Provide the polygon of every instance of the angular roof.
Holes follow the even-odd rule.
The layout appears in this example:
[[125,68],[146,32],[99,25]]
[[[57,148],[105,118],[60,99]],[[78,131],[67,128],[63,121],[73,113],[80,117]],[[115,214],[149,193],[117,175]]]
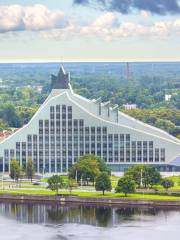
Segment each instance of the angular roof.
[[69,89],[70,75],[70,74],[65,72],[64,67],[61,65],[57,76],[53,75],[51,75],[51,89]]

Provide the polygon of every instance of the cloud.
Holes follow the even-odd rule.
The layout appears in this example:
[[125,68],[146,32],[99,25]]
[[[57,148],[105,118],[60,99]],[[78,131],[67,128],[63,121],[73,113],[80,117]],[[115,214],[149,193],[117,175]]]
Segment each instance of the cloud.
[[141,23],[137,23],[128,21],[120,22],[117,16],[111,12],[108,12],[103,14],[98,17],[92,22],[88,24],[84,25],[75,25],[71,23],[68,27],[61,29],[53,29],[46,31],[40,31],[40,35],[42,38],[60,40],[64,39],[71,40],[75,37],[82,39],[92,38],[94,39],[98,38],[104,41],[114,41],[119,40],[125,38],[136,37],[143,38],[141,37],[156,38],[160,38],[162,39],[171,35],[176,35],[180,33],[180,19],[176,19],[175,21],[158,21],[151,24]]
[[39,32],[39,34],[41,38],[49,40],[49,39],[56,40],[64,40],[64,39],[68,40],[72,40],[73,37],[79,35],[79,27],[77,26],[72,25],[74,24],[69,24],[66,28],[60,29],[53,29],[42,31]]
[[68,22],[65,18],[64,13],[60,10],[51,10],[46,7],[46,6],[38,4],[31,6],[12,5],[8,6],[0,6],[0,33],[4,33],[12,31],[25,31],[23,30],[37,31],[58,28],[62,28],[66,27],[69,23]]
[[118,18],[112,13],[105,13],[100,16],[92,23],[86,26],[81,27],[80,30],[80,34],[87,36],[98,37],[106,41],[110,41],[117,40],[121,38],[122,38],[135,37],[133,36],[140,37],[163,38],[173,34],[177,34],[180,30],[180,19],[175,21],[159,21],[149,25],[132,22],[119,22]]
[[143,10],[148,11],[154,14],[162,15],[169,14],[180,14],[180,9],[179,0],[74,0],[74,3],[77,4],[85,5],[94,6],[94,3],[98,4],[100,8],[101,7],[108,11],[115,11],[119,12],[123,14],[127,14],[131,12],[133,9],[138,10]]
[[[13,5],[7,6],[0,6],[0,32],[1,40],[5,35],[5,38],[24,31],[33,31],[37,33],[36,37],[39,36],[44,39],[51,39],[60,40],[64,39],[71,40],[76,37],[80,39],[87,39],[87,37],[91,37],[95,39],[99,38],[103,40],[108,41],[118,40],[122,38],[135,37],[154,37],[163,38],[171,35],[175,35],[180,33],[180,19],[169,21],[160,21],[149,24],[145,21],[140,23],[136,22],[132,22],[126,21],[121,22],[116,13],[110,11],[104,13],[99,16],[93,21],[86,24],[82,24],[81,21],[74,22],[74,18],[67,19],[63,12],[60,10],[51,10],[47,7],[43,5],[37,4],[30,6]],[[145,17],[148,17],[150,13],[145,10],[141,10],[140,14]],[[79,3],[84,1],[85,0],[79,0]],[[101,0],[102,3],[107,0]],[[90,1],[86,0],[87,4]]]

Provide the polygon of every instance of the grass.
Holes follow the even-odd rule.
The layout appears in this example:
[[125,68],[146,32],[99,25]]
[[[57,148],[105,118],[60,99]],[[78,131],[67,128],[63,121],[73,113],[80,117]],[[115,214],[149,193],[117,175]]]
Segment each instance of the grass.
[[[163,179],[168,179],[173,181],[174,183],[174,187],[170,188],[169,187],[169,191],[180,192],[180,176],[169,176],[171,177],[166,177]],[[165,189],[160,185],[159,185],[155,187],[157,190],[161,191],[165,191]]]
[[[12,189],[0,189],[0,194],[6,193],[7,194],[21,194],[40,195],[55,195],[55,193],[48,189],[46,189],[46,186],[42,185],[34,185],[33,186],[31,182],[21,182],[20,186],[15,183],[16,182],[4,181],[4,186],[8,187],[9,185],[20,188],[26,188],[26,190],[22,189],[16,189],[10,188]],[[180,202],[180,196],[171,196],[167,194],[166,193],[162,186],[161,187],[160,185],[155,188],[160,191],[162,192],[160,193],[155,193],[157,194],[149,193],[138,193],[130,194],[128,195],[128,199],[136,199],[157,200],[179,200]],[[94,192],[96,191],[90,192],[81,192],[73,188],[74,189],[73,194],[74,194],[80,197],[84,197],[109,198],[123,198],[124,200],[124,194],[120,193],[106,192],[104,197],[101,192]],[[174,181],[174,187],[169,189],[169,192],[173,191],[176,192],[180,191],[180,176],[172,176],[170,177],[165,177]],[[111,176],[112,183],[112,187],[115,188],[119,179],[119,177],[113,176]],[[62,176],[64,182],[67,182],[68,178],[68,176]],[[69,192],[65,191],[58,191],[62,194],[69,194]],[[44,182],[43,183],[47,182],[47,179],[41,179],[40,183],[41,182]]]
[[[135,193],[133,194],[128,194],[127,200],[128,199],[137,199],[156,200],[179,200],[180,202],[180,197],[176,196],[161,195],[155,194],[143,194]],[[80,192],[76,191],[72,193],[80,197],[86,197],[107,198],[125,198],[124,194],[120,193],[105,192],[105,194],[103,197],[102,192]],[[16,195],[21,194],[40,195],[55,195],[55,192],[53,192],[49,190],[41,189],[43,190],[18,190],[12,189],[10,190],[0,190],[0,194],[5,194],[3,193],[10,194],[14,194]],[[69,192],[65,191],[59,191],[60,194],[69,194]]]
[[112,175],[111,178],[112,181],[118,181],[120,177],[119,177]]
[[[62,178],[64,182],[67,182],[68,180],[68,176],[66,175],[61,175]],[[48,178],[43,178],[39,181],[42,182],[46,183],[48,180]]]

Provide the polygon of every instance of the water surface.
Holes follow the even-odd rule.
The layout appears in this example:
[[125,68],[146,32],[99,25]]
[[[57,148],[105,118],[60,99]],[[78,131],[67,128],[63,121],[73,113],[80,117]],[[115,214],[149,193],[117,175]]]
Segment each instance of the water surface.
[[1,203],[0,206],[0,240],[69,240],[87,240],[85,239],[112,240],[157,240],[179,240],[180,236],[180,210],[149,208],[112,208],[108,207],[76,206],[45,205],[29,204],[14,204],[16,203],[6,204]]

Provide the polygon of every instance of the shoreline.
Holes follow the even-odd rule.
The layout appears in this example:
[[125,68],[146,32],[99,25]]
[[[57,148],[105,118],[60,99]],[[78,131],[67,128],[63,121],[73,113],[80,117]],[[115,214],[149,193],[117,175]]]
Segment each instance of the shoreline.
[[62,205],[69,204],[86,205],[105,206],[113,206],[111,207],[120,206],[126,206],[137,207],[141,206],[146,207],[175,207],[180,208],[180,200],[159,200],[137,199],[132,199],[127,197],[121,198],[117,198],[97,197],[81,197],[74,195],[34,195],[20,194],[16,195],[10,194],[1,194],[0,197],[0,203],[3,202],[8,202],[27,203],[31,203],[52,204],[58,204]]

